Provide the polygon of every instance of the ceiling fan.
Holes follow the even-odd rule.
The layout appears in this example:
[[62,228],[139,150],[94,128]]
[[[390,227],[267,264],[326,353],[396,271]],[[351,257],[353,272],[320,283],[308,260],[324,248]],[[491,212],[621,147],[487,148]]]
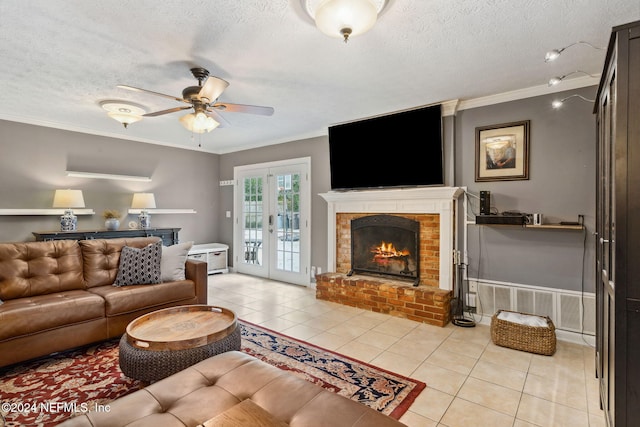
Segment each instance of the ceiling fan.
[[193,108],[194,112],[186,115],[179,119],[183,126],[192,132],[201,133],[208,132],[219,126],[224,127],[229,124],[217,111],[246,113],[270,116],[274,113],[274,109],[270,107],[218,102],[218,98],[228,86],[228,82],[220,78],[210,75],[208,70],[199,67],[189,70],[198,81],[198,85],[185,88],[182,92],[182,98],[126,85],[118,85],[119,88],[160,96],[188,104],[187,106],[181,106],[145,114],[144,117],[154,117]]

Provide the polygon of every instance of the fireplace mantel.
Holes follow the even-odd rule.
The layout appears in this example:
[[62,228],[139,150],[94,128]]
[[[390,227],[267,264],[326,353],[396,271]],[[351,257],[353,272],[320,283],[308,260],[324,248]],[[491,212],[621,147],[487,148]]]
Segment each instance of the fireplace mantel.
[[331,192],[319,194],[328,202],[328,254],[327,265],[330,271],[336,271],[336,213],[412,213],[419,214],[424,213],[440,215],[440,279],[439,288],[445,290],[452,290],[454,275],[453,257],[455,246],[454,224],[455,218],[456,202],[464,192],[463,188],[455,187],[428,187],[418,188]]

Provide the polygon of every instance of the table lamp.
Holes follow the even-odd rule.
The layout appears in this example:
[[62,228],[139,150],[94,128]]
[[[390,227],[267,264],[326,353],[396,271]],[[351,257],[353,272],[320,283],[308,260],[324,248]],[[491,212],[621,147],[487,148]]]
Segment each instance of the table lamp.
[[141,209],[138,219],[138,224],[140,229],[145,229],[150,227],[150,215],[147,209],[151,209],[156,208],[155,198],[153,193],[134,193],[131,208],[134,209]]
[[82,191],[78,190],[65,189],[63,190],[60,189],[55,191],[53,203],[53,208],[65,208],[64,214],[60,217],[61,231],[75,231],[77,227],[77,217],[73,213],[72,208],[84,208],[85,206]]

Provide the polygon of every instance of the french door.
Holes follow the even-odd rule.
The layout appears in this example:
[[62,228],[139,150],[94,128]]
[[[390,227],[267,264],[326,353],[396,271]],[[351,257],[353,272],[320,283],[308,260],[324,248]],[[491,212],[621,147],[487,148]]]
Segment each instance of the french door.
[[242,166],[234,168],[234,213],[234,264],[238,272],[307,286],[310,282],[310,185],[309,178],[310,158],[304,158],[270,163]]

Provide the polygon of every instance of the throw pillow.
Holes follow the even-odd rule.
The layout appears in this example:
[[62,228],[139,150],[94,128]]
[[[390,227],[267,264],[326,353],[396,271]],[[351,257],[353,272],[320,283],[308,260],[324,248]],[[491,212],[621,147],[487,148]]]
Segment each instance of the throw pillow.
[[185,280],[185,264],[189,251],[193,245],[193,241],[162,247],[161,266],[162,282],[176,281]]
[[140,284],[155,284],[161,282],[161,264],[162,242],[158,241],[143,248],[136,248],[124,246],[121,251],[118,271],[114,285],[119,287],[124,286]]

